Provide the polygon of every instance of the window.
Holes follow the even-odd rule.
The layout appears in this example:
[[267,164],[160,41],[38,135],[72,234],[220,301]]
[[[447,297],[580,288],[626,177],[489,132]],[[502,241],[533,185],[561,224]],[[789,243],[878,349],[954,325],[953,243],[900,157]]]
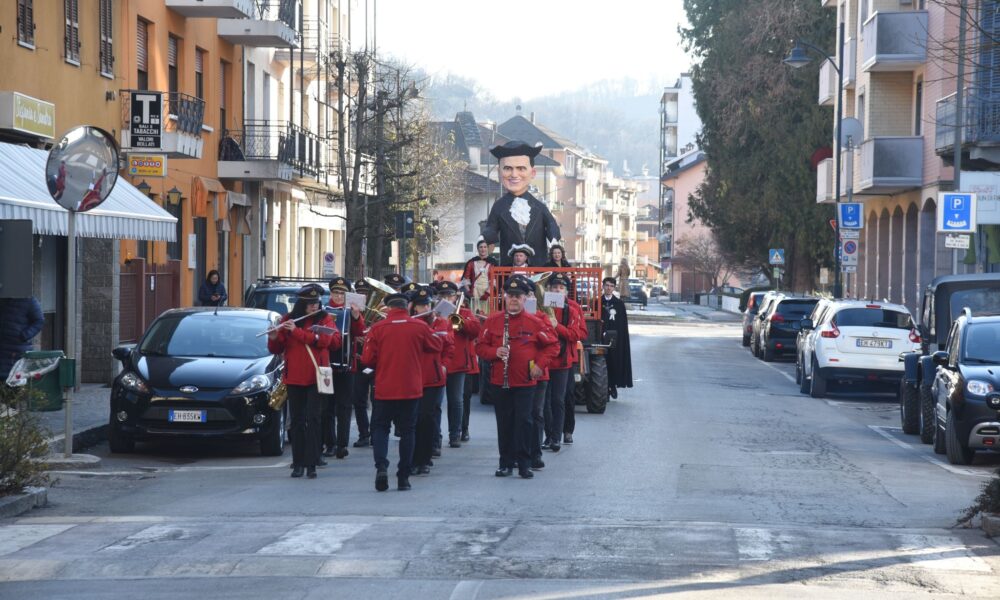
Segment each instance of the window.
[[859,94],[857,98],[856,115],[858,120],[861,124],[862,135],[861,136],[863,141],[865,138],[865,131],[866,127],[865,116],[866,111],[865,102],[865,94]]
[[168,38],[167,57],[168,75],[168,91],[174,93],[179,91],[178,87],[179,83],[178,78],[178,63],[179,41],[177,37],[171,35]]
[[914,128],[914,136],[922,136],[922,115],[923,93],[923,83],[922,79],[918,79],[915,87]]
[[148,90],[148,47],[147,43],[148,31],[148,23],[140,18],[137,22],[137,34],[136,38],[137,42],[137,90]]
[[79,66],[80,62],[80,58],[79,51],[80,47],[79,34],[79,0],[64,0],[65,33],[64,40],[64,49],[66,61]]
[[859,16],[857,26],[857,35],[858,39],[863,39],[862,35],[864,22],[868,19],[868,10],[869,0],[860,0],[859,12]]
[[197,98],[204,99],[204,60],[205,52],[200,49],[196,49],[195,54],[195,94]]
[[227,131],[226,110],[226,69],[227,65],[224,61],[220,61],[219,66],[219,95],[220,117],[219,127],[224,131]]
[[35,28],[33,16],[33,0],[17,0],[17,34],[18,44],[30,48],[34,48],[34,32]]
[[114,61],[112,37],[113,27],[113,19],[112,0],[100,0],[99,9],[99,35],[100,39],[99,58],[99,66],[101,75],[110,78],[114,78],[114,70],[113,72]]
[[176,241],[172,242],[167,242],[166,246],[167,258],[171,260],[181,260],[182,256],[181,245],[184,238],[183,233],[183,228],[182,207],[180,203],[175,205],[165,201],[163,208],[173,216],[177,218],[176,229]]

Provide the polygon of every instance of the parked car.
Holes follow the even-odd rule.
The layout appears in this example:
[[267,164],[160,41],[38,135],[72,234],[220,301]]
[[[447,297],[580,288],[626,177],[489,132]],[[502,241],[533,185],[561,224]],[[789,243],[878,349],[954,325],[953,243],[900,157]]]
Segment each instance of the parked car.
[[919,350],[920,339],[909,310],[903,304],[877,303],[861,300],[838,300],[831,303],[818,323],[805,318],[799,325],[804,329],[815,330],[809,346],[809,353],[800,355],[797,361],[800,372],[800,392],[809,392],[812,397],[821,398],[826,394],[828,382],[863,383],[892,390],[897,387],[903,375],[903,366],[899,359],[900,353]]
[[271,410],[268,403],[281,384],[283,359],[268,352],[266,337],[260,334],[279,322],[280,315],[274,311],[224,307],[175,309],[166,311],[155,320],[138,343],[121,346],[113,350],[113,356],[121,362],[122,372],[113,382],[110,401],[109,441],[112,452],[133,452],[136,441],[158,438],[217,438],[259,441],[262,455],[282,455],[284,447],[285,410]]
[[934,399],[930,389],[936,370],[930,354],[945,349],[946,337],[953,323],[964,307],[970,308],[973,314],[1000,313],[1000,273],[951,275],[936,278],[925,288],[920,307],[918,328],[921,344],[918,349],[903,355],[904,376],[899,388],[900,418],[904,433],[919,434],[921,441],[928,444],[932,443],[934,432]]
[[805,321],[800,321],[796,344],[796,372],[795,381],[800,387],[800,392],[809,393],[809,380],[803,380],[803,356],[811,356],[814,350],[815,338],[818,334],[818,329],[802,327],[802,323],[812,324],[824,322],[826,313],[834,307],[837,301],[827,298],[821,298]]
[[801,297],[785,296],[778,299],[772,304],[762,322],[758,338],[760,346],[758,356],[766,362],[773,361],[777,356],[790,354],[794,355],[796,347],[796,341],[799,330],[799,322],[812,311],[819,299],[814,297]]
[[258,308],[277,312],[282,315],[286,314],[291,311],[295,303],[297,290],[307,283],[318,283],[325,289],[321,300],[324,307],[329,299],[328,280],[312,278],[294,278],[268,277],[259,280],[248,287],[244,295],[244,306],[250,308]]
[[766,292],[753,292],[748,298],[746,308],[743,312],[742,325],[742,345],[747,348],[750,344],[751,337],[753,330],[753,320],[757,315],[762,300]]
[[660,297],[665,295],[665,290],[664,286],[660,285],[653,285],[650,291],[650,298],[655,298]]
[[937,371],[931,388],[935,399],[935,426],[933,443],[936,454],[946,454],[950,464],[967,465],[971,463],[977,450],[996,450],[1000,441],[1000,352],[1000,316],[974,316],[967,308],[955,321],[948,336],[945,350],[935,352],[932,356]]
[[629,283],[629,299],[626,301],[640,306],[641,310],[645,310],[648,304],[648,294],[643,284],[641,283]]
[[770,309],[777,300],[784,296],[781,292],[774,291],[770,291],[765,293],[760,302],[760,307],[757,314],[753,318],[751,322],[751,331],[750,348],[751,352],[755,357],[759,355],[759,344],[760,334],[764,318]]

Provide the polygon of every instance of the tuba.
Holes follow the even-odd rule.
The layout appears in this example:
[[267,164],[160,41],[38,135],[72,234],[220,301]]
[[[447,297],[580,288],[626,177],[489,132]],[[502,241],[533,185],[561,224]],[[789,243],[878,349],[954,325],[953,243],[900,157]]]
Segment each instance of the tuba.
[[546,282],[555,272],[549,271],[530,276],[531,281],[535,284],[535,288],[534,292],[536,299],[538,310],[546,314],[551,319],[555,318],[554,310],[550,307],[544,307],[544,296],[545,292],[544,287]]
[[371,288],[366,305],[363,312],[366,324],[371,324],[385,318],[385,315],[381,311],[385,297],[396,292],[392,288],[378,280],[366,277],[364,279]]

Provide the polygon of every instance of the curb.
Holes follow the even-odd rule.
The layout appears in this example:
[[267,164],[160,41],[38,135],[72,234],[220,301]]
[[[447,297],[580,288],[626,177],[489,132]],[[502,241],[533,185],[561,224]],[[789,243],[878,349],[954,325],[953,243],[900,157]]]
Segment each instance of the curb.
[[[107,440],[107,435],[108,423],[103,423],[73,431],[72,451],[75,453],[100,443]],[[64,435],[60,434],[47,440],[50,452],[55,453],[59,453],[63,452],[64,446]]]
[[1000,514],[991,514],[983,513],[981,516],[981,526],[988,538],[1000,538]]
[[27,487],[25,493],[3,498],[0,498],[0,518],[16,517],[37,507],[44,507],[47,503],[47,488],[41,487]]

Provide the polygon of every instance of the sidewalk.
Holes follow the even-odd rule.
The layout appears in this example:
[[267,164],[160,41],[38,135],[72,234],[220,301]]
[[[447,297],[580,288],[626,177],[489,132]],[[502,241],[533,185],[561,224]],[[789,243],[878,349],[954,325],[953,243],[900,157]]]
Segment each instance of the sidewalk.
[[[107,434],[106,429],[108,423],[110,387],[103,384],[82,384],[79,390],[72,395],[73,451],[75,452],[104,440]],[[63,452],[64,447],[63,443],[65,428],[65,409],[54,411],[35,411],[31,413],[38,418],[42,427],[47,429],[51,453]]]
[[662,323],[673,322],[698,322],[737,323],[741,322],[741,315],[685,302],[672,302],[655,298],[650,300],[645,310],[635,310],[630,304],[628,314],[630,322]]

